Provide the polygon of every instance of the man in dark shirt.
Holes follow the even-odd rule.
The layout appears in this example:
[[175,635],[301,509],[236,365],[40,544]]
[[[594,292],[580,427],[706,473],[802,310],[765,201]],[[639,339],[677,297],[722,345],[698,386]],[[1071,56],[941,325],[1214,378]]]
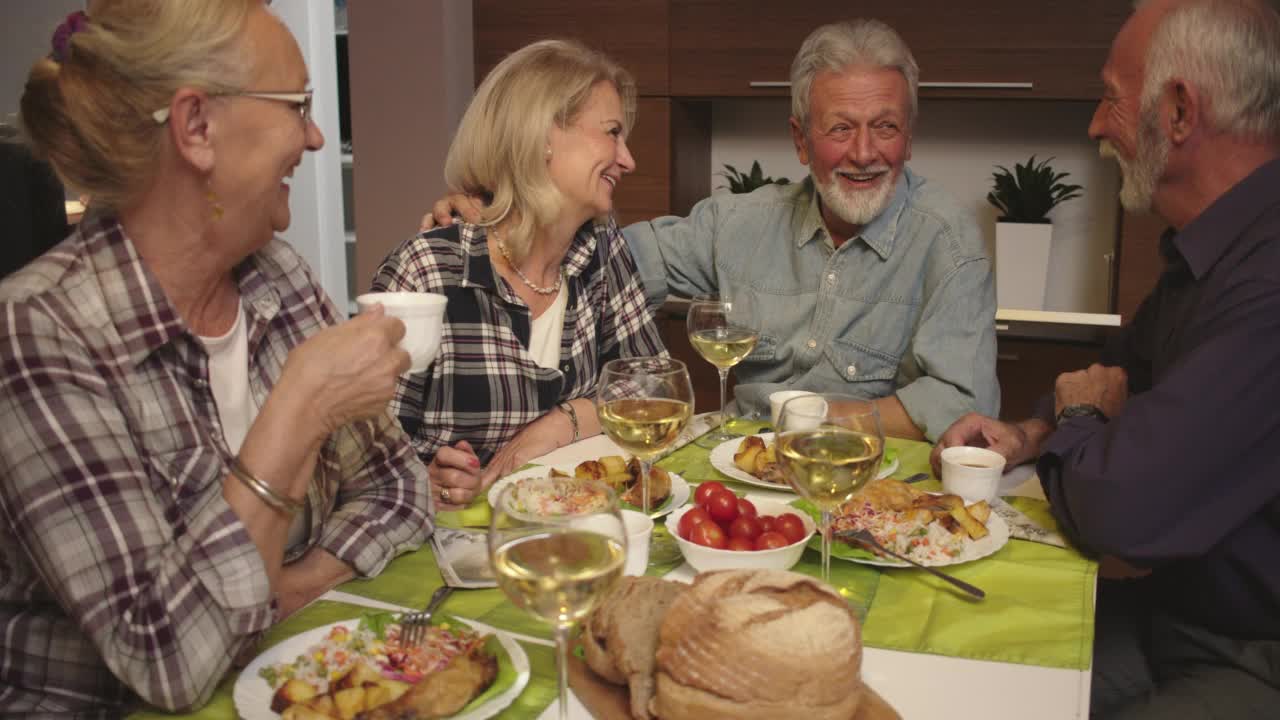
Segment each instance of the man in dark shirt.
[[1039,417],[1011,424],[976,415],[965,416],[940,437],[938,447],[963,444],[992,446],[1015,463],[1033,459],[1056,518],[1085,547],[1150,571],[1143,579],[1100,583],[1093,674],[1093,716],[1112,718],[1272,718],[1280,716],[1280,376],[1280,17],[1264,0],[1150,0],[1142,4],[1118,34],[1102,74],[1106,91],[1088,131],[1122,167],[1122,203],[1132,211],[1152,210],[1171,226],[1162,243],[1167,265],[1156,287],[1108,353],[1105,364],[1062,375]]

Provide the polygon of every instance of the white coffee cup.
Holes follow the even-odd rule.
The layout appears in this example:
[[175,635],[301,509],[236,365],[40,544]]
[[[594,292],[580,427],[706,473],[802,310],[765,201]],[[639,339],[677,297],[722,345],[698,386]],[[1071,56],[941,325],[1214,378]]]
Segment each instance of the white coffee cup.
[[447,300],[444,295],[424,292],[372,292],[359,295],[356,299],[360,311],[364,313],[380,303],[385,309],[386,314],[400,319],[405,324],[405,333],[398,346],[411,355],[410,373],[418,373],[426,370],[439,352],[443,328],[443,321]]
[[624,575],[631,576],[639,576],[644,575],[648,565],[650,541],[654,526],[653,520],[643,512],[624,509],[621,512],[627,535],[627,549],[624,567]]
[[955,446],[944,449],[940,455],[942,482],[945,491],[963,497],[967,502],[990,501],[996,497],[1006,460],[1002,455],[988,449],[968,446]]
[[[815,419],[811,427],[816,427],[821,424],[821,416],[827,412],[826,402],[814,392],[799,390],[786,390],[773,392],[769,396],[772,423],[775,430],[781,433],[782,429],[780,425],[782,408],[785,403],[795,398],[810,396],[814,397],[813,401],[799,403],[792,407],[807,414],[812,413]],[[793,424],[787,430],[802,430],[808,428]]]

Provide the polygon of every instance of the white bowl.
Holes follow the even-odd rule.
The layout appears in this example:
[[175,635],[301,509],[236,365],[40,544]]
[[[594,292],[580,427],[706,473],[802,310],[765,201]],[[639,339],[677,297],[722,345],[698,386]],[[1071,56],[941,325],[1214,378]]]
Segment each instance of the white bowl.
[[807,514],[782,502],[764,499],[751,499],[760,516],[776,516],[789,512],[800,517],[806,530],[805,538],[781,548],[752,551],[737,551],[712,548],[696,544],[681,537],[678,530],[681,517],[695,506],[691,504],[677,509],[669,515],[666,522],[670,533],[675,539],[686,561],[697,571],[744,568],[751,569],[789,569],[797,563],[804,551],[808,540],[816,530],[816,524]]

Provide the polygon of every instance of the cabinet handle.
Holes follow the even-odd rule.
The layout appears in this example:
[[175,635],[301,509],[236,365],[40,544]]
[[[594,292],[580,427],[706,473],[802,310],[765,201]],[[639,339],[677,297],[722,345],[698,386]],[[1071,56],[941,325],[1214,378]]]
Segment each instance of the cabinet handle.
[[1005,361],[1016,362],[1020,360],[1019,355],[1014,353],[997,353],[997,361]]
[[[1034,89],[1034,82],[947,82],[937,81],[929,82],[918,82],[919,88],[952,89],[1021,89],[1030,90]],[[789,88],[792,84],[788,81],[749,81],[749,87],[758,89],[775,88]]]
[[995,326],[996,331],[1000,332],[1001,331],[1008,331],[1010,328],[1009,324],[1005,323],[996,323]]

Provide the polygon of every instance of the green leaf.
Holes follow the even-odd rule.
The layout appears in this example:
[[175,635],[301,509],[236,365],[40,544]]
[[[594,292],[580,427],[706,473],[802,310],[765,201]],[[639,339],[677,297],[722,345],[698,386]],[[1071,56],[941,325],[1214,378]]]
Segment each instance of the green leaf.
[[996,165],[992,177],[992,189],[987,196],[988,202],[1000,211],[1000,221],[1032,223],[1048,223],[1047,216],[1057,205],[1080,196],[1083,188],[1079,185],[1062,183],[1069,173],[1055,173],[1050,164],[1052,157],[1038,161],[1033,154],[1026,163],[1015,163],[1013,172],[1003,165]]

